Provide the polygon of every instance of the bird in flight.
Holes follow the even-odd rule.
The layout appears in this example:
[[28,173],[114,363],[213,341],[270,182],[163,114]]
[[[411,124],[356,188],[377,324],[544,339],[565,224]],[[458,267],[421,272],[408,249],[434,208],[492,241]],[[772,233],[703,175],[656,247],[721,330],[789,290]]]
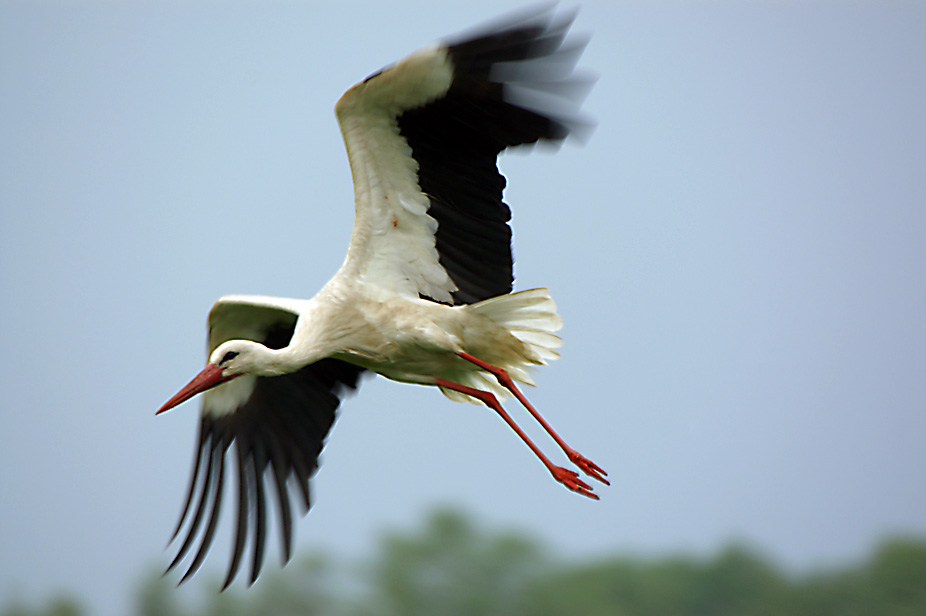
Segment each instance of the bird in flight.
[[575,115],[584,82],[573,70],[585,43],[567,35],[575,16],[546,9],[482,28],[479,32],[428,46],[348,89],[335,106],[349,158],[355,193],[355,220],[346,260],[330,281],[310,300],[232,294],[219,299],[209,313],[207,366],[156,412],[164,412],[199,394],[203,394],[201,422],[188,493],[172,541],[188,522],[186,535],[168,571],[180,563],[200,536],[199,547],[181,583],[199,569],[214,539],[224,490],[227,451],[234,445],[237,477],[237,530],[224,588],[235,578],[251,535],[251,584],[262,567],[267,521],[265,475],[273,483],[280,516],[284,563],[292,550],[292,496],[308,511],[310,504],[309,482],[342,395],[358,387],[360,376],[370,371],[396,381],[437,387],[452,400],[481,403],[493,409],[529,447],[557,482],[585,497],[598,498],[577,471],[554,465],[509,416],[499,402],[511,394],[542,426],[580,472],[607,485],[606,472],[565,443],[523,395],[516,383],[533,384],[528,368],[558,357],[560,319],[548,290],[540,288],[513,293],[510,210],[501,198],[506,182],[497,167],[497,154],[509,147],[540,142],[559,143],[583,124]]

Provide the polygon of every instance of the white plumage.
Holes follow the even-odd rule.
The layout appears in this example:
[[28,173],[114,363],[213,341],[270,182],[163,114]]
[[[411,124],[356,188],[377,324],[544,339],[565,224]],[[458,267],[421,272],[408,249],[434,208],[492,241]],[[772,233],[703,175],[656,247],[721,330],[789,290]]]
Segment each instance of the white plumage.
[[505,181],[495,166],[498,153],[508,147],[541,141],[560,142],[576,127],[577,88],[573,68],[582,45],[563,44],[574,15],[557,16],[545,11],[461,40],[429,46],[349,89],[335,105],[353,175],[356,209],[354,227],[345,263],[316,296],[309,300],[240,295],[219,298],[209,315],[209,356],[206,368],[157,412],[163,412],[200,393],[204,394],[199,443],[187,498],[174,537],[189,518],[187,534],[169,570],[187,554],[206,521],[199,547],[183,580],[198,569],[215,535],[223,493],[226,453],[235,444],[238,482],[237,531],[226,586],[239,569],[249,533],[253,536],[251,582],[256,579],[262,565],[266,523],[265,474],[272,476],[281,516],[284,558],[288,559],[293,541],[289,483],[297,485],[305,511],[310,505],[309,480],[343,392],[357,387],[360,374],[369,371],[399,381],[435,386],[453,400],[484,403],[495,410],[527,444],[559,483],[587,497],[598,498],[576,472],[554,465],[509,417],[498,401],[513,394],[543,426],[580,471],[607,484],[604,471],[566,445],[523,396],[513,381],[533,385],[528,369],[557,357],[561,320],[546,288],[512,293],[510,210],[501,199]]

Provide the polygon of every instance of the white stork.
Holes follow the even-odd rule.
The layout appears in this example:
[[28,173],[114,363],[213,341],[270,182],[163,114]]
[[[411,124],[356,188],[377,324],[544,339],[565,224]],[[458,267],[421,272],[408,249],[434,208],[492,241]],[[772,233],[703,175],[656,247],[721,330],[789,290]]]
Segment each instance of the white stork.
[[222,500],[227,450],[235,443],[238,481],[237,531],[225,585],[230,584],[239,569],[249,531],[253,532],[252,584],[262,567],[266,520],[264,476],[270,466],[281,515],[284,563],[291,557],[292,533],[289,481],[297,483],[305,512],[310,506],[309,481],[343,393],[356,387],[365,370],[397,381],[435,386],[452,400],[480,402],[495,410],[530,448],[556,480],[581,495],[598,498],[574,470],[554,465],[511,419],[498,401],[510,393],[530,412],[581,471],[606,485],[605,472],[566,444],[523,396],[514,381],[533,385],[528,368],[558,357],[560,318],[546,288],[513,293],[510,212],[502,197],[505,180],[496,167],[497,154],[508,147],[544,141],[561,142],[578,124],[575,114],[582,82],[572,71],[585,43],[565,41],[575,14],[557,15],[546,9],[468,37],[429,46],[350,88],[335,107],[349,157],[355,190],[355,221],[347,257],[339,270],[314,298],[308,300],[239,295],[219,298],[209,314],[208,362],[204,370],[156,412],[166,411],[204,392],[198,446],[188,492],[173,541],[192,512],[187,534],[168,572],[187,554],[207,519],[198,550],[181,583],[199,568],[214,538]]

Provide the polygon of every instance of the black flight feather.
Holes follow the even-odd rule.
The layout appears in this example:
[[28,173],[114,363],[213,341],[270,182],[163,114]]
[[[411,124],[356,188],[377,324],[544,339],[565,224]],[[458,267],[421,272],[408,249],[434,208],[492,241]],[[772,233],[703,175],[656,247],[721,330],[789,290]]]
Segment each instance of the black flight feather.
[[582,89],[574,86],[573,69],[583,45],[563,45],[575,14],[558,17],[547,9],[540,14],[521,18],[514,23],[446,46],[455,73],[447,94],[421,107],[405,111],[398,118],[399,132],[407,141],[417,162],[419,187],[430,199],[429,215],[437,221],[436,244],[440,262],[459,290],[452,293],[455,305],[471,303],[511,292],[513,281],[513,260],[511,250],[510,208],[501,200],[505,182],[496,165],[497,155],[508,147],[545,141],[562,141],[579,122],[573,115]]

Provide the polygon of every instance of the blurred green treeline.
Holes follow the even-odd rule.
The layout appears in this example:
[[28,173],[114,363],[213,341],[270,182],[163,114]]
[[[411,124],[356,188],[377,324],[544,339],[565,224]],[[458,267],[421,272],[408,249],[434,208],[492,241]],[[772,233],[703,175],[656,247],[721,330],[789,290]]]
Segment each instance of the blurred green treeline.
[[[257,584],[249,589],[240,581],[225,593],[218,593],[219,579],[213,581],[195,604],[182,603],[171,579],[154,572],[141,583],[134,606],[136,616],[460,616],[464,615],[525,616],[579,615],[586,616],[829,616],[926,616],[926,540],[898,539],[884,542],[862,563],[797,575],[788,573],[747,547],[732,545],[711,558],[614,556],[575,562],[556,557],[535,540],[515,533],[486,532],[458,512],[442,511],[431,515],[419,532],[385,535],[372,558],[345,566],[320,554],[298,557],[283,570],[269,563]],[[88,616],[79,599],[62,596],[36,607],[15,603],[0,607],[0,616]]]

